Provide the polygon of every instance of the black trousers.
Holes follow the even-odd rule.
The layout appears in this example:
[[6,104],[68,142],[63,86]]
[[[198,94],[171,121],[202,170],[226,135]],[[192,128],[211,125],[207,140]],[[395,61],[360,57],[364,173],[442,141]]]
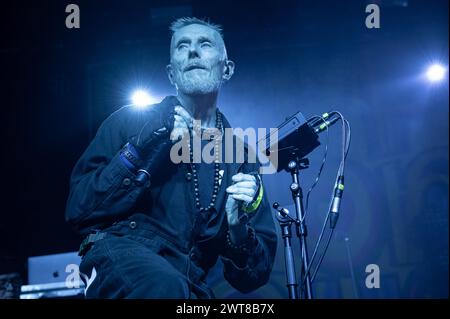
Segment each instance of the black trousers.
[[191,261],[188,254],[184,254],[171,243],[154,232],[134,221],[125,221],[108,229],[106,237],[95,242],[93,246],[82,259],[80,266],[80,275],[86,286],[86,298],[156,298],[167,299],[172,298],[181,299],[214,298],[214,294],[204,281],[205,273]]

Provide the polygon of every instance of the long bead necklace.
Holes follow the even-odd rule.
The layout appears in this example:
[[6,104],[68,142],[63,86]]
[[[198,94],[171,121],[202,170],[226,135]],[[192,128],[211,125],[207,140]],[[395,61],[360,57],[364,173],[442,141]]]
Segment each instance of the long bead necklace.
[[[200,201],[200,193],[199,186],[198,173],[196,165],[193,161],[193,147],[190,146],[191,142],[189,144],[190,163],[193,177],[195,201],[196,208],[201,212],[203,212],[211,209],[214,207],[218,192],[219,186],[220,169],[219,156],[219,150],[221,138],[222,130],[223,126],[221,113],[216,109],[216,127],[220,132],[219,136],[215,136],[214,139],[215,143],[214,148],[215,153],[214,168],[214,176],[213,191],[212,196],[210,202],[206,207],[202,207]],[[193,136],[192,131],[191,132],[191,141]]]

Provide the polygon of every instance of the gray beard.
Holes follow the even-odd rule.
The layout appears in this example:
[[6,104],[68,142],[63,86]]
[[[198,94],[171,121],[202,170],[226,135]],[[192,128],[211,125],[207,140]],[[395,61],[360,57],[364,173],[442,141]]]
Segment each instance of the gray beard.
[[218,91],[221,85],[221,79],[214,77],[214,75],[210,73],[208,74],[202,71],[198,72],[196,71],[192,71],[187,74],[181,74],[178,78],[177,85],[177,89],[181,92],[185,94],[192,95],[198,95],[207,94]]

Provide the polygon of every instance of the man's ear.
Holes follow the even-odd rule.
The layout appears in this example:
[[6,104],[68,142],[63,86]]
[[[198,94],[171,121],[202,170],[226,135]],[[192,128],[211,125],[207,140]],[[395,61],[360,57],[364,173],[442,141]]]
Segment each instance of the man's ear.
[[173,76],[174,78],[173,69],[171,65],[172,64],[168,64],[166,67],[166,71],[170,82],[172,85],[176,85],[174,83]]
[[234,62],[230,60],[226,60],[224,67],[223,75],[222,78],[226,81],[227,81],[231,78],[234,73],[234,70],[235,66]]

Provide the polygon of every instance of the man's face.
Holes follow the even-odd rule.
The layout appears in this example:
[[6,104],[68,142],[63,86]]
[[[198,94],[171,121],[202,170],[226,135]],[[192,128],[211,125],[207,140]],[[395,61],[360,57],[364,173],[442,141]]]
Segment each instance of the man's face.
[[226,57],[225,48],[223,41],[218,32],[206,26],[197,24],[191,24],[180,29],[173,35],[171,43],[171,57],[168,69],[170,80],[176,86],[177,90],[185,94],[192,95],[207,94],[219,90],[221,84],[224,78],[224,73]]

